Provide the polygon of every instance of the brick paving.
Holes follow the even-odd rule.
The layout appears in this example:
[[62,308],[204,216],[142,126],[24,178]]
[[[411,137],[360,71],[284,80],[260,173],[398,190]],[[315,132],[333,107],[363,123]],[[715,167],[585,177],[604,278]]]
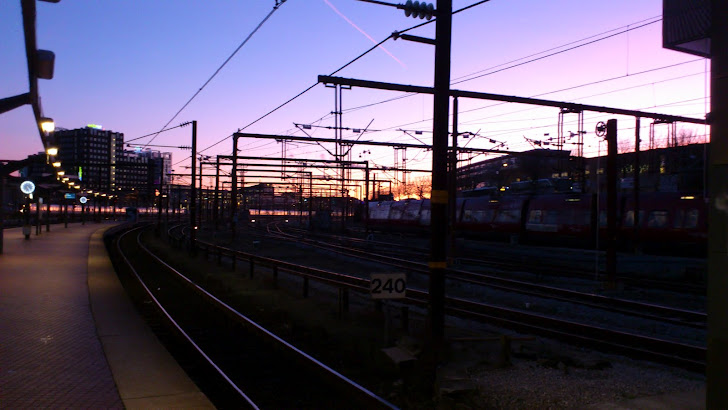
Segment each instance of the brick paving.
[[0,257],[0,408],[124,408],[97,334],[90,306],[87,273],[89,239],[92,233],[104,225],[95,224],[73,224],[67,229],[55,225],[50,232],[24,240],[19,228],[4,230],[4,252]]

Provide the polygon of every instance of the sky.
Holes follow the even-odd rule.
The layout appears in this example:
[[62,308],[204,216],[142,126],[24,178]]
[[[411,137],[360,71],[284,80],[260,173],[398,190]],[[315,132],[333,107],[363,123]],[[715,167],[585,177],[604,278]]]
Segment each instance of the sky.
[[[264,23],[180,114],[173,117],[274,9],[275,0],[155,1],[62,0],[58,3],[37,2],[37,45],[56,54],[54,79],[38,81],[44,115],[54,119],[57,127],[72,129],[94,124],[125,134],[125,140],[172,153],[175,172],[187,172],[189,151],[152,145],[190,146],[191,127],[179,128],[152,137],[138,138],[187,121],[198,121],[198,146],[206,156],[231,154],[233,132],[306,136],[293,123],[313,125],[308,134],[332,139],[334,122],[334,90],[320,84],[263,119],[256,120],[317,82],[317,75],[329,75],[393,33],[423,23],[394,8],[352,0],[286,0]],[[453,16],[451,80],[455,89],[548,99],[703,118],[709,105],[709,60],[662,48],[662,0],[613,0],[606,2],[575,0],[492,0]],[[343,138],[428,145],[432,140],[432,96],[355,88],[343,91],[343,126],[371,130],[362,136],[345,129]],[[558,134],[558,109],[460,99],[459,132],[471,132],[478,136],[459,140],[462,146],[520,151],[535,148],[535,141],[548,142]],[[391,39],[335,75],[343,77],[432,87],[434,75],[434,46]],[[20,0],[0,1],[0,94],[2,98],[28,92]],[[30,105],[0,115],[0,159],[19,159],[43,150]],[[564,116],[564,133],[586,131],[584,153],[590,157],[605,152],[606,146],[594,133],[596,122],[618,118],[620,140],[625,147],[635,138],[633,118],[586,112],[583,130],[578,130],[575,114]],[[402,165],[404,154],[408,169],[428,169],[431,165],[431,151],[412,149],[396,152],[389,147],[353,146],[351,160],[368,160],[372,166]],[[241,139],[240,155],[280,157],[283,146],[274,140]],[[287,157],[332,160],[328,144],[286,143]],[[678,124],[678,128],[704,139],[707,127]],[[434,23],[407,33],[434,38]],[[664,144],[668,126],[655,126],[655,141]],[[643,150],[649,137],[649,121],[642,120]],[[476,0],[453,0],[454,11],[471,4]],[[402,177],[383,171],[378,179]],[[469,159],[473,162],[488,158],[482,154]]]

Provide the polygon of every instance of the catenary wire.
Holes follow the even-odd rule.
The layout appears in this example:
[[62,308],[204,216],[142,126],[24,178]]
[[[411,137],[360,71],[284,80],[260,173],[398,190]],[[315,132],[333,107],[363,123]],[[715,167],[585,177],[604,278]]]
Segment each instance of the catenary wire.
[[[163,129],[167,127],[200,93],[217,75],[238,52],[252,37],[286,0],[280,0],[282,1],[277,1],[272,10],[266,16],[244,40],[222,64],[217,69],[197,91],[192,96],[173,116],[162,128]],[[156,138],[158,134],[156,134],[147,144],[151,144]]]

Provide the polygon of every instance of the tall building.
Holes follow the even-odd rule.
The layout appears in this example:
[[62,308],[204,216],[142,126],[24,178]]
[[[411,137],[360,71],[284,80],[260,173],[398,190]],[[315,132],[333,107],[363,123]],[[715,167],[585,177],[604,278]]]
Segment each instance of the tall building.
[[58,156],[67,175],[78,179],[84,188],[122,195],[131,195],[137,202],[154,199],[154,190],[159,186],[162,175],[164,185],[169,184],[169,175],[171,171],[172,153],[138,149],[133,151],[124,149],[124,134],[103,129],[99,126],[89,125],[85,127],[71,130],[57,129],[55,133],[59,149]]
[[91,124],[86,127],[72,130],[62,129],[57,129],[54,135],[57,140],[59,150],[58,157],[67,175],[77,176],[83,187],[104,192],[112,192],[117,186],[117,160],[123,156],[123,133],[100,129],[102,128]]

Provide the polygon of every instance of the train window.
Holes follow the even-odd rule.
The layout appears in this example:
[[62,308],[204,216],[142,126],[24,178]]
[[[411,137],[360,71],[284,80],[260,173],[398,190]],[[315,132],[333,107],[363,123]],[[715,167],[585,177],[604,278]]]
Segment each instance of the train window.
[[634,225],[634,212],[635,211],[631,210],[625,213],[625,215],[623,225],[625,227],[633,227]]
[[654,228],[663,228],[667,226],[668,222],[668,211],[651,211],[648,215],[648,221],[647,226]]
[[559,222],[559,211],[553,210],[551,210],[546,212],[543,219],[545,224],[558,224]]
[[541,223],[542,219],[542,211],[540,210],[531,210],[529,214],[528,224],[529,223]]
[[696,209],[692,209],[687,212],[687,214],[685,219],[684,228],[687,229],[694,229],[698,227],[699,211]]
[[[625,213],[623,225],[625,227],[633,227],[634,225],[634,210],[630,210]],[[644,217],[645,211],[639,211],[639,225],[644,225]]]
[[579,210],[573,210],[569,212],[566,218],[565,223],[569,225],[589,225],[589,213],[585,211]]
[[683,227],[683,222],[685,214],[684,210],[678,210],[674,218],[673,224],[673,228],[679,229]]
[[474,216],[474,220],[477,222],[484,223],[489,223],[492,221],[494,214],[494,210],[486,210],[482,211],[476,211]]
[[520,212],[517,210],[502,210],[497,213],[496,219],[495,217],[495,222],[502,223],[518,223],[520,218]]
[[473,222],[474,220],[474,218],[471,210],[465,210],[463,214],[462,221],[463,222]]

